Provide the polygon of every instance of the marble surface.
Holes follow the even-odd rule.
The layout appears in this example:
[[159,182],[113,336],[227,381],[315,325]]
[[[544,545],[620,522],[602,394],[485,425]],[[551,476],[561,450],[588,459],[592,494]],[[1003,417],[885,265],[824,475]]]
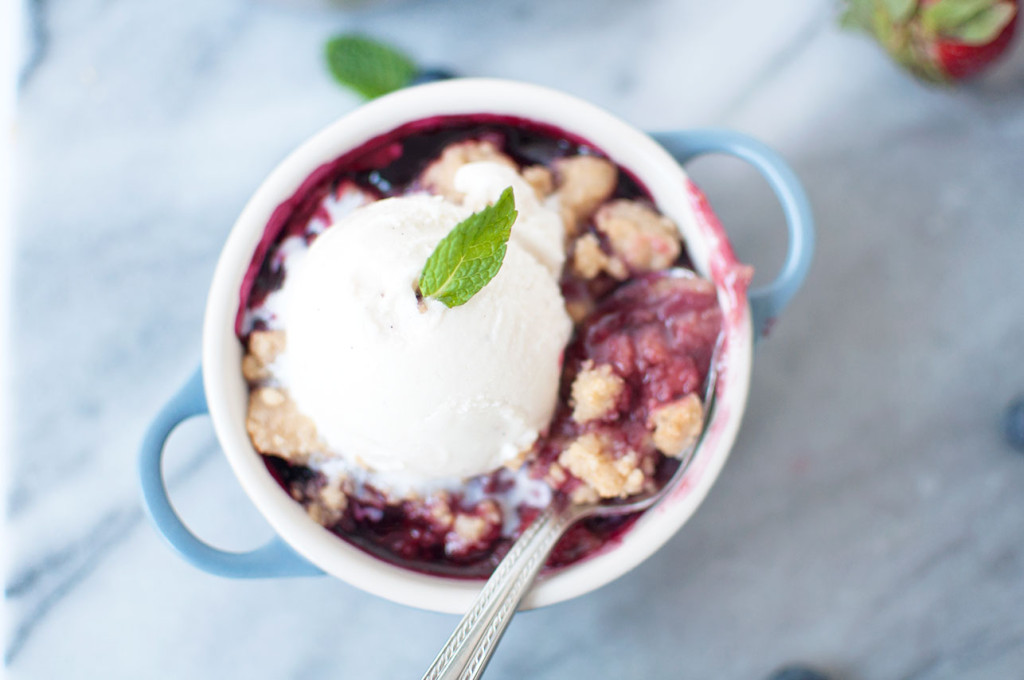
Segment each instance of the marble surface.
[[[1003,442],[997,425],[1003,407],[1024,385],[1024,44],[992,75],[959,91],[930,90],[907,79],[864,39],[837,31],[831,3],[822,1],[532,0],[399,0],[355,7],[234,0],[149,3],[101,0],[37,0],[27,5],[30,29],[17,113],[9,471],[6,665],[10,677],[209,678],[418,677],[458,619],[392,605],[328,578],[240,582],[201,574],[174,556],[141,514],[134,472],[135,451],[146,423],[197,364],[204,296],[220,246],[249,193],[290,148],[359,102],[330,81],[321,62],[323,40],[336,31],[358,29],[392,40],[422,59],[473,74],[514,78],[564,88],[649,129],[718,125],[748,131],[781,149],[805,181],[819,220],[819,253],[806,286],[758,353],[747,418],[729,464],[699,513],[662,551],[622,579],[589,596],[516,618],[487,677],[762,678],[784,661],[803,660],[853,679],[1019,678],[1024,668],[1024,459]],[[202,536],[229,548],[253,546],[270,532],[234,481],[204,419],[184,425],[171,441],[167,462],[175,501]],[[736,162],[712,158],[692,166],[744,256],[768,278],[782,257],[780,212],[756,174]]]

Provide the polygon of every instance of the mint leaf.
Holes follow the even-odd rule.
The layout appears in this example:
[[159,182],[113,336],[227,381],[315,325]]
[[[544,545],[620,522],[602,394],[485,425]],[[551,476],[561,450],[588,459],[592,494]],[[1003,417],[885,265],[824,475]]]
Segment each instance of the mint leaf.
[[512,188],[508,186],[494,204],[470,216],[460,223],[441,240],[426,262],[419,284],[420,293],[424,296],[435,298],[450,308],[464,304],[485,286],[499,271],[504,259],[512,226],[517,216]]
[[394,48],[364,36],[352,34],[337,36],[328,41],[325,48],[325,54],[328,66],[334,78],[341,84],[354,90],[362,96],[371,99],[399,89],[407,85],[416,74],[417,68],[412,60]]

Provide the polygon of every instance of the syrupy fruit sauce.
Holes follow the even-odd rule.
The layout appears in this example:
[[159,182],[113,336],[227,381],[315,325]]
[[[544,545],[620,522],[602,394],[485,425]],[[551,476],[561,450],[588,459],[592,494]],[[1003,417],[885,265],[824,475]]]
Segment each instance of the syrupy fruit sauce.
[[[547,433],[541,437],[536,447],[536,461],[541,466],[553,464],[568,443],[583,434],[598,433],[607,438],[620,456],[632,451],[651,456],[656,466],[655,478],[663,484],[679,466],[678,460],[664,457],[652,450],[647,422],[658,407],[692,393],[702,395],[721,326],[721,313],[714,284],[697,277],[656,272],[633,278],[599,299],[594,310],[578,327],[565,352],[558,405]],[[570,406],[571,387],[584,362],[609,366],[625,385],[610,416],[580,423],[573,418]]]
[[[581,138],[546,124],[506,116],[476,115],[431,118],[413,122],[374,139],[314,171],[293,195],[277,208],[270,219],[243,282],[236,331],[243,343],[247,340],[242,324],[245,311],[258,306],[268,294],[282,287],[284,272],[279,259],[271,256],[285,238],[305,234],[310,220],[319,214],[324,198],[351,182],[379,199],[417,191],[420,172],[450,144],[468,139],[492,141],[522,166],[549,165],[554,159],[574,155],[606,155]],[[677,329],[671,322],[673,307],[694,302],[660,282],[661,276],[646,276],[622,285],[606,276],[585,283],[566,273],[561,284],[567,299],[587,298],[596,306],[593,314],[579,326],[567,349],[559,405],[549,433],[537,445],[537,461],[556,458],[558,450],[548,444],[579,434],[569,415],[569,387],[583,358],[611,361],[630,384],[629,398],[637,400],[637,413],[646,413],[643,399],[654,399],[659,389],[674,394],[698,390],[706,374],[711,351],[699,348],[688,360],[666,356],[648,366],[645,359],[628,359],[622,352],[657,352],[688,341],[682,337],[698,319],[687,306],[687,323]],[[330,530],[368,553],[392,563],[424,573],[464,578],[487,578],[508,550],[513,540],[539,512],[529,505],[516,508],[521,523],[513,536],[502,536],[497,528],[482,540],[480,549],[453,557],[445,551],[444,533],[419,501],[394,502],[372,492],[350,498],[343,516]],[[548,559],[546,569],[560,568],[596,553],[611,544],[635,522],[637,515],[585,520],[566,532]],[[281,486],[298,499],[325,483],[320,473],[274,456],[263,456],[268,469]],[[647,191],[628,170],[620,167],[614,197],[651,201]],[[643,422],[623,424],[618,435],[623,447],[646,435]],[[678,461],[662,459],[655,476],[662,483],[678,467]],[[703,293],[697,305],[701,309],[715,306],[714,297]],[[452,507],[471,512],[458,493],[452,493]],[[484,480],[485,488],[504,483],[499,473]],[[678,264],[690,266],[684,251]],[[711,331],[697,322],[699,332]]]

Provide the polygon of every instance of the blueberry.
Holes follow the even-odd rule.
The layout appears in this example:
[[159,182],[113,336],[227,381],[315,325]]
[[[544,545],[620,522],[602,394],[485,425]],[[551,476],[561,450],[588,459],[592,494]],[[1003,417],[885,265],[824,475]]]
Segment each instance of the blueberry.
[[1003,417],[1003,426],[1004,434],[1008,443],[1017,450],[1024,451],[1024,395],[1020,395],[1010,403],[1007,407]]
[[428,83],[443,80],[451,79],[457,77],[455,73],[446,69],[440,68],[426,68],[420,70],[413,78],[410,82],[410,86]]
[[828,676],[823,673],[807,667],[798,665],[790,665],[779,669],[775,673],[770,676],[769,680],[830,680]]

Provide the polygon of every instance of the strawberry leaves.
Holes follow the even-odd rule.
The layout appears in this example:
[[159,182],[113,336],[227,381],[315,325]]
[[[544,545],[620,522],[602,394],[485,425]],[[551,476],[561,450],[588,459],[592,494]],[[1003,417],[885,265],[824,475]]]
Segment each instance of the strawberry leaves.
[[882,4],[890,19],[895,22],[902,23],[907,21],[913,14],[916,9],[918,4],[917,0],[882,0]]
[[896,61],[922,79],[938,83],[948,83],[975,74],[1000,56],[1010,42],[1018,9],[1018,0],[847,0],[845,12],[841,20],[843,27],[861,29],[874,36]]
[[993,0],[959,0],[954,2],[941,1],[932,3],[923,9],[921,14],[924,25],[930,29],[942,32],[954,29],[993,5]]
[[921,13],[922,24],[929,30],[941,35],[956,39],[964,44],[973,45],[983,45],[995,39],[1015,17],[1017,10],[1015,3],[1008,0],[941,0],[924,8]]
[[1017,9],[1011,2],[1000,2],[979,12],[958,26],[941,31],[946,35],[968,45],[984,45],[995,39],[1009,24],[1015,17]]

